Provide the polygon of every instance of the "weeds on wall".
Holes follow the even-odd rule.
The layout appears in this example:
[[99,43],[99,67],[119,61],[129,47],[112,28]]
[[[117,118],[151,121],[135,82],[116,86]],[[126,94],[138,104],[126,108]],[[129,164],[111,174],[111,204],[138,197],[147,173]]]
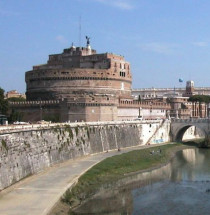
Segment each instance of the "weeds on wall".
[[30,144],[29,144],[25,141],[24,140],[24,145],[29,148],[30,146]]
[[81,140],[83,144],[84,145],[85,145],[85,141],[81,136]]
[[78,140],[76,142],[76,146],[79,146],[80,144]]
[[8,149],[6,141],[3,139],[2,138],[1,144],[2,142],[2,146],[7,152],[8,150]]
[[87,133],[88,139],[90,139],[90,136],[89,129],[86,125],[85,129]]
[[59,125],[58,125],[54,127],[53,126],[53,131],[56,133],[61,132],[61,129]]
[[76,133],[76,136],[78,136],[79,129],[78,126],[74,128]]
[[70,140],[71,139],[73,139],[73,132],[70,126],[69,125],[65,125],[65,131],[69,133]]

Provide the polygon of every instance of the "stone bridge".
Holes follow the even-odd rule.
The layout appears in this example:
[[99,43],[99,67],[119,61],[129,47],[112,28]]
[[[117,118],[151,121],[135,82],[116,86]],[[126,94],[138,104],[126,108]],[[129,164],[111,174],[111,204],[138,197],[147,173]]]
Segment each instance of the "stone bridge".
[[199,129],[203,132],[205,136],[209,135],[210,131],[210,119],[206,118],[197,119],[193,118],[189,119],[173,119],[171,122],[171,135],[172,141],[181,141],[184,134],[189,127],[194,126]]

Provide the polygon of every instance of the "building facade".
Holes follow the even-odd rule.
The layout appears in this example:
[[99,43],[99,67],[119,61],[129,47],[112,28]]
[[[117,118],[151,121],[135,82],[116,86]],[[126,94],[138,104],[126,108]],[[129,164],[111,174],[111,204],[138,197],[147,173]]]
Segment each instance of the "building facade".
[[132,89],[132,97],[133,95],[134,99],[138,99],[141,98],[142,100],[145,99],[158,98],[167,97],[172,95],[179,96],[179,97],[182,96],[189,97],[193,95],[210,95],[210,87],[196,87],[194,86],[194,82],[190,80],[186,82],[186,86],[184,89],[183,87],[177,88],[146,88]]
[[170,103],[170,117],[177,118],[204,118],[208,116],[209,108],[208,109],[208,104],[196,102],[192,102],[188,101],[190,96],[197,95],[210,95],[210,88],[195,88],[194,85],[194,81],[191,80],[186,82],[186,88],[172,89],[174,88],[150,88],[146,89],[132,90],[132,95],[134,99],[135,100],[148,101],[146,102],[157,101],[166,101],[169,105]]
[[11,98],[21,98],[25,99],[26,98],[25,94],[22,94],[20,93],[16,90],[10,90],[12,91],[8,91],[5,95],[5,97],[6,99]]

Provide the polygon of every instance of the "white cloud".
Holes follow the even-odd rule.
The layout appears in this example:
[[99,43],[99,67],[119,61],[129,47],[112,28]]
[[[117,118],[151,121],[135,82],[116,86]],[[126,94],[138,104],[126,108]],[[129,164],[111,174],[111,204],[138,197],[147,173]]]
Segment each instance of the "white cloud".
[[58,35],[57,37],[56,35],[56,40],[60,42],[61,43],[67,43],[67,39],[63,36],[62,35]]
[[201,42],[195,42],[191,43],[195,46],[200,47],[207,47],[208,45],[208,43],[207,42],[203,42],[199,41]]
[[108,5],[114,7],[125,10],[130,10],[134,8],[133,4],[132,6],[131,0],[94,0],[94,1]]
[[146,51],[149,51],[161,54],[172,54],[175,50],[175,49],[177,46],[177,44],[163,43],[159,43],[153,42],[151,43],[141,44],[140,47],[141,48]]

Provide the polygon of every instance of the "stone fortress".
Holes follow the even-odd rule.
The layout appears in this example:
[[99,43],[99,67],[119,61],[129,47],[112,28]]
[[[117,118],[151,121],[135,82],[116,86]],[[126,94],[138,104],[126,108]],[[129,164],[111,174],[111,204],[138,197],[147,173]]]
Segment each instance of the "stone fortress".
[[114,96],[124,96],[129,97],[131,93],[131,84],[132,80],[129,63],[125,61],[124,57],[108,53],[102,54],[96,54],[96,51],[91,49],[90,44],[85,48],[77,48],[72,45],[70,49],[64,49],[64,53],[60,54],[50,55],[49,58],[48,63],[44,65],[34,66],[32,71],[26,72],[26,78],[27,90],[26,94],[28,100],[36,100],[63,99],[65,98],[70,99],[83,97],[87,100],[92,94],[95,97],[105,95],[109,99]]
[[90,38],[86,36],[87,42],[86,47],[76,47],[72,44],[70,48],[64,49],[63,53],[50,55],[47,64],[33,66],[33,70],[26,72],[25,79],[27,87],[26,96],[27,102],[14,102],[10,104],[12,108],[22,113],[24,121],[30,121],[32,122],[44,119],[45,120],[59,121],[63,122],[68,121],[105,121],[128,120],[139,118],[144,113],[145,117],[150,119],[158,117],[161,118],[166,118],[166,112],[170,109],[170,105],[163,101],[143,102],[133,99],[131,91],[132,81],[132,77],[130,65],[122,56],[111,53],[107,53],[97,54],[95,50],[90,47]]

